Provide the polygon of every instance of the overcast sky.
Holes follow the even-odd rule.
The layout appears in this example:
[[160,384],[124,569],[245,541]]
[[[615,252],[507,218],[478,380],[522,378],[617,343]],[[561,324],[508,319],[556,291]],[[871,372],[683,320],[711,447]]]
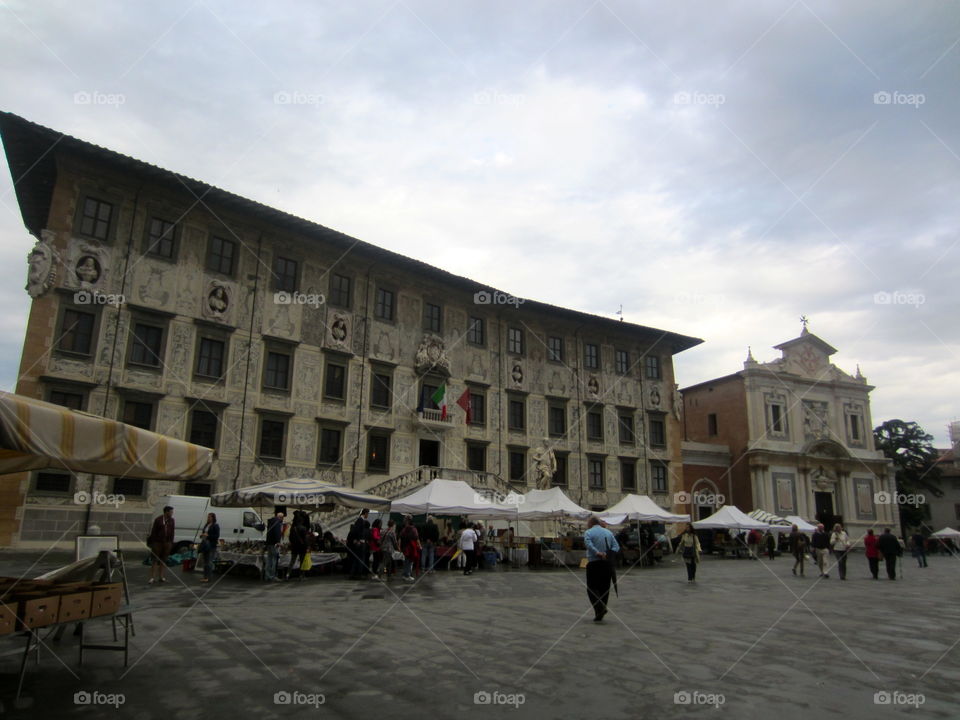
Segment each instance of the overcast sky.
[[[797,336],[805,314],[811,330],[838,349],[835,364],[852,373],[858,365],[873,385],[873,423],[896,417],[918,421],[944,446],[947,422],[960,417],[960,291],[960,4],[948,2],[719,2],[383,0],[376,2],[51,2],[0,0],[0,107],[49,127],[196,178],[524,297],[613,317],[621,304],[626,320],[701,337],[706,343],[675,358],[682,387],[739,370],[749,345],[760,362],[779,356],[771,346]],[[33,242],[23,228],[5,161],[0,158],[0,329],[0,387],[14,388],[27,313],[26,255]]]

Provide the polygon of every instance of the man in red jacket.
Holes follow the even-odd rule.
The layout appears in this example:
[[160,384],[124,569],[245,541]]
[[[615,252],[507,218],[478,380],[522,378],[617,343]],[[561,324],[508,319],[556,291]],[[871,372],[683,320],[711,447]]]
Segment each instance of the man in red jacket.
[[865,554],[867,558],[873,579],[878,580],[880,553],[878,546],[878,537],[874,534],[874,530],[870,528],[863,540],[865,549]]
[[171,552],[174,539],[175,527],[173,516],[173,507],[165,506],[161,515],[154,519],[150,534],[148,538],[148,544],[152,553],[153,563],[151,567],[148,584],[154,584],[154,582],[165,583],[164,572],[167,558]]

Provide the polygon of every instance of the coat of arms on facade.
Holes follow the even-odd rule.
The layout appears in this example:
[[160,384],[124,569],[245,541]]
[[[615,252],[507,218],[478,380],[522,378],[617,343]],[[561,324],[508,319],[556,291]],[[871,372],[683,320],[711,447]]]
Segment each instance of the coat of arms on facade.
[[804,434],[806,439],[811,439],[826,438],[830,437],[828,418],[828,406],[826,402],[819,401],[803,400],[802,404],[803,409]]
[[660,392],[658,388],[654,386],[651,388],[649,396],[650,404],[654,407],[659,407],[661,403],[661,397]]
[[56,278],[59,256],[53,245],[54,233],[48,230],[41,230],[41,237],[28,255],[28,279],[25,289],[32,298],[40,297],[52,287]]
[[436,335],[429,334],[424,336],[416,353],[415,367],[418,374],[422,375],[428,372],[435,372],[445,376],[450,376],[450,365],[446,353],[443,339]]

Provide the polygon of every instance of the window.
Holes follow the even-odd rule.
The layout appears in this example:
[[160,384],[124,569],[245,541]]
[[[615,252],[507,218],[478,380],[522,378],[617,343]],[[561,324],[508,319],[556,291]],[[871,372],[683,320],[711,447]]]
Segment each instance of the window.
[[208,244],[206,260],[206,269],[215,272],[230,276],[234,275],[236,248],[236,244],[231,240],[216,236],[211,236]]
[[351,291],[351,278],[347,276],[334,273],[331,277],[330,284],[329,301],[333,306],[350,309],[352,300]]
[[183,494],[188,496],[201,497],[210,497],[211,493],[211,483],[191,482],[186,482],[184,486]]
[[651,446],[656,447],[666,447],[665,420],[661,417],[651,417],[649,423],[649,441]]
[[327,465],[339,467],[341,465],[342,447],[342,432],[340,428],[325,427],[321,427],[320,432],[320,441],[318,462],[322,465]]
[[219,423],[217,414],[208,410],[195,408],[191,411],[189,441],[195,444],[217,450],[217,432]]
[[129,363],[159,368],[162,362],[163,346],[163,328],[142,322],[136,322],[134,327],[130,350]]
[[392,392],[391,388],[392,384],[392,377],[389,373],[374,369],[371,372],[371,406],[387,409],[391,407]]
[[659,462],[651,463],[651,484],[652,492],[657,493],[667,493],[667,469],[665,465]]
[[716,436],[718,433],[717,413],[709,413],[707,419],[707,431],[709,436]]
[[594,457],[588,457],[588,480],[590,489],[605,489],[604,472],[604,464],[602,458]]
[[394,318],[394,303],[395,297],[393,291],[382,288],[377,288],[376,292],[375,311],[375,316],[379,319],[392,322]]
[[426,331],[438,334],[441,332],[441,326],[442,310],[441,306],[427,302],[424,307],[423,328]]
[[526,468],[526,452],[521,450],[511,450],[509,453],[509,480],[516,482],[525,482]]
[[467,332],[467,342],[474,345],[481,346],[485,346],[485,340],[484,319],[476,317],[469,317]]
[[603,428],[602,409],[589,409],[586,414],[586,428],[588,440],[603,441]]
[[515,354],[522,355],[524,351],[524,342],[523,331],[521,328],[509,327],[507,332],[508,346],[508,352]]
[[960,521],[960,503],[956,503],[958,504],[955,504],[955,518]]
[[481,444],[473,443],[467,443],[466,449],[467,457],[467,466],[469,470],[480,472],[486,471],[486,446]]
[[153,416],[154,404],[150,402],[128,400],[124,402],[122,422],[129,424],[142,429],[152,430],[153,426]]
[[177,229],[175,224],[158,217],[153,217],[149,220],[145,251],[147,255],[158,257],[171,260],[176,258],[176,241]]
[[440,408],[433,399],[433,395],[436,393],[443,381],[434,377],[425,377],[421,384],[420,401],[418,408],[418,413],[420,409],[437,410]]
[[142,496],[144,493],[144,480],[140,478],[117,477],[113,479],[112,493],[116,495],[123,495],[127,497],[132,496]]
[[621,478],[621,489],[626,490],[636,490],[636,462],[633,460],[621,460],[620,464]]
[[273,290],[292,293],[296,291],[298,276],[298,263],[294,260],[284,257],[278,256],[274,258],[273,267]]
[[94,327],[95,323],[95,314],[70,308],[66,308],[63,313],[59,338],[58,349],[67,352],[88,355],[92,353]]
[[566,435],[566,412],[564,404],[551,404],[548,409],[548,431],[551,436],[556,437],[560,437]]
[[508,429],[515,431],[523,431],[525,428],[525,398],[516,396],[508,396]]
[[368,447],[367,470],[371,472],[388,472],[389,468],[389,439],[388,435],[371,433],[368,437]]
[[477,391],[471,391],[470,395],[471,411],[471,425],[480,426],[485,426],[485,393],[479,390]]
[[53,472],[39,472],[36,476],[34,488],[36,492],[43,493],[69,494],[72,486],[73,475]]
[[584,366],[589,369],[595,369],[599,368],[599,346],[592,343],[586,343],[584,347]]
[[645,373],[647,379],[661,379],[661,374],[660,359],[658,356],[648,355],[645,358]]
[[326,366],[324,384],[324,397],[332,399],[341,400],[345,400],[346,374],[347,368],[345,362],[328,359]]
[[626,375],[629,371],[629,355],[628,351],[622,350],[615,350],[615,370],[617,374]]
[[568,453],[555,453],[556,463],[556,470],[553,476],[552,484],[556,486],[567,486],[568,482]]
[[205,337],[201,337],[199,341],[196,369],[196,375],[209,378],[222,379],[224,371],[225,341]]
[[48,402],[74,410],[82,411],[84,406],[85,396],[81,393],[71,392],[60,390],[51,390],[49,393]]
[[635,441],[634,419],[632,414],[626,413],[620,413],[618,417],[619,439],[620,443],[632,445]]
[[860,417],[856,415],[848,415],[849,421],[849,425],[850,439],[855,442],[859,442],[861,438]]
[[769,416],[769,430],[774,433],[783,433],[785,428],[783,406],[779,404],[768,404]]
[[284,460],[286,422],[281,419],[262,417],[260,425],[260,439],[258,456],[263,459],[276,460]]
[[267,352],[263,385],[265,388],[279,390],[289,390],[290,386],[291,355],[287,352],[275,350],[271,350]]
[[563,362],[563,337],[549,336],[547,339],[547,360],[555,362]]
[[109,238],[113,207],[111,203],[92,197],[85,197],[81,208],[79,234],[106,242]]

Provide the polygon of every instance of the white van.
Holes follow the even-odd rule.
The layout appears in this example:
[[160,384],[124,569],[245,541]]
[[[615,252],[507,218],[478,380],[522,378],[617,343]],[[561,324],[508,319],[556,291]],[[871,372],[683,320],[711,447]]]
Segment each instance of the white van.
[[259,514],[251,508],[237,508],[215,507],[210,504],[209,498],[193,496],[169,495],[160,498],[150,521],[161,514],[165,506],[173,507],[173,518],[175,522],[174,546],[199,542],[199,536],[206,521],[207,513],[215,513],[220,529],[220,539],[227,542],[246,540],[264,540],[264,531],[256,529],[263,526]]

